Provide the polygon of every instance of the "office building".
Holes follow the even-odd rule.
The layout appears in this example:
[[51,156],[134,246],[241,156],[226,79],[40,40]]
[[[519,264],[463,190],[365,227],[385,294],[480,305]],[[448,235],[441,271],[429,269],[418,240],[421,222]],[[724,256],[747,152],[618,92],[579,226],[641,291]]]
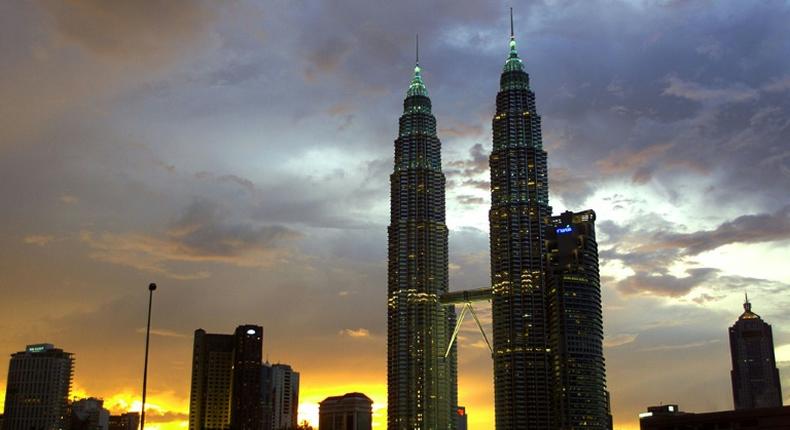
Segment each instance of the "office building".
[[553,363],[553,417],[556,429],[573,429],[608,430],[610,426],[603,348],[603,329],[601,295],[597,244],[595,236],[595,213],[591,210],[575,213],[567,211],[558,216],[551,217],[546,233],[549,271],[547,278],[547,314],[549,342]]
[[548,337],[545,294],[547,265],[546,258],[546,220],[551,216],[548,195],[547,155],[542,146],[541,119],[537,112],[534,92],[530,89],[530,80],[518,55],[511,20],[510,51],[503,68],[493,121],[493,149],[489,159],[491,178],[491,207],[489,213],[492,301],[495,417],[497,430],[549,430],[552,424],[552,373]]
[[70,406],[70,425],[69,430],[109,430],[109,419],[110,415],[108,410],[103,407],[103,399],[91,398],[74,400]]
[[263,331],[262,326],[248,325],[241,325],[235,330],[234,337],[233,366],[233,379],[231,403],[231,426],[233,430],[261,430],[263,423],[263,406],[261,400],[261,370]]
[[51,344],[37,344],[28,346],[25,350],[11,355],[6,390],[3,430],[26,430],[33,429],[54,430],[65,429],[68,425],[68,403],[73,374],[74,360],[73,355],[55,347]]
[[112,415],[109,417],[108,430],[137,430],[139,426],[140,420],[140,413],[136,412],[128,412],[117,415]]
[[231,420],[231,390],[233,379],[234,339],[233,335],[221,334],[211,334],[202,329],[195,330],[193,354],[190,400],[189,423],[190,430],[224,430],[230,428]]
[[391,221],[388,230],[388,430],[453,429],[456,400],[456,348],[444,358],[456,319],[454,306],[440,304],[439,297],[448,291],[448,231],[445,221],[445,178],[441,166],[441,145],[436,132],[436,120],[431,111],[432,106],[418,63],[405,97],[394,153],[394,170],[390,177],[391,191]]
[[372,400],[362,393],[355,392],[339,396],[329,397],[319,403],[319,430],[372,430]]
[[271,390],[272,430],[278,430],[296,428],[298,424],[299,380],[299,373],[294,371],[288,364],[273,364],[271,367]]
[[666,405],[649,407],[647,412],[639,414],[640,430],[785,430],[790,429],[790,406],[786,407],[759,408],[701,413],[690,413],[680,411],[677,405]]
[[225,429],[244,430],[265,430],[263,418],[263,406],[261,400],[261,383],[262,327],[254,325],[242,325],[237,328],[233,334],[210,334],[201,329],[195,331],[193,355],[189,423],[190,430],[221,430]]
[[747,296],[744,305],[744,311],[733,326],[729,328],[729,332],[732,367],[731,375],[734,404],[735,409],[761,408],[782,406],[783,402],[779,374],[776,364],[773,339],[771,326],[762,320],[760,316],[754,313]]

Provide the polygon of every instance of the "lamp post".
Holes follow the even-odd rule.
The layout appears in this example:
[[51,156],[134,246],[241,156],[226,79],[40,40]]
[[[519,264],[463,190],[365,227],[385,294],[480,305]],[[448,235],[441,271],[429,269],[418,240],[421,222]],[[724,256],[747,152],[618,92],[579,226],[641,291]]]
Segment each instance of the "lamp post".
[[152,299],[153,293],[157,287],[155,283],[150,283],[148,287],[149,293],[149,301],[147,323],[145,350],[144,371],[143,377],[142,400],[140,426],[140,430],[144,430],[145,420],[145,411],[146,397],[147,381],[148,359],[149,344],[151,320]]

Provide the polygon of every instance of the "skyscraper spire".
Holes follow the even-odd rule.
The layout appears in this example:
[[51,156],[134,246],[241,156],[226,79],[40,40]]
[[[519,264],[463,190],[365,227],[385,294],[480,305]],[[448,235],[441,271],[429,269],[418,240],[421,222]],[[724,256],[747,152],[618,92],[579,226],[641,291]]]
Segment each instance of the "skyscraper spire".
[[503,71],[507,72],[510,71],[523,70],[523,63],[518,57],[516,46],[514,27],[513,13],[513,9],[511,6],[510,11],[510,34],[509,49],[510,49],[508,58],[506,61]]
[[417,95],[428,96],[428,92],[424,82],[421,76],[421,69],[419,65],[419,36],[417,33],[416,38],[416,61],[414,69],[414,74],[409,86],[407,93],[407,97],[413,96]]
[[416,37],[416,65],[419,66],[419,35],[417,32]]
[[514,8],[510,7],[510,37],[511,41],[514,41],[515,40],[514,33],[513,14],[513,9]]

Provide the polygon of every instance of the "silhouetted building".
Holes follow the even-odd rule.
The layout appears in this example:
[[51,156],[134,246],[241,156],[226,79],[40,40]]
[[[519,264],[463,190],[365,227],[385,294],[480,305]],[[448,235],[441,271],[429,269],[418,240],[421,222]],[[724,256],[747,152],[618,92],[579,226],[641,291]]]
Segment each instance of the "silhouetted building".
[[109,419],[110,415],[108,410],[103,407],[103,400],[91,397],[73,401],[70,406],[70,426],[69,430],[109,430]]
[[319,403],[319,430],[372,430],[372,400],[362,393],[355,392],[339,396],[329,397]]
[[543,430],[551,427],[552,370],[548,339],[545,292],[546,282],[546,219],[552,215],[548,197],[547,157],[542,145],[541,119],[536,110],[535,95],[530,86],[529,77],[517,53],[515,39],[511,31],[510,52],[500,77],[500,88],[496,98],[496,111],[493,121],[493,150],[489,159],[491,177],[490,242],[492,301],[495,416],[497,430]]
[[263,425],[263,406],[261,402],[261,377],[262,343],[263,331],[262,327],[253,325],[242,325],[235,330],[234,339],[234,353],[231,419],[232,430],[261,430]]
[[695,413],[681,412],[676,405],[659,406],[649,407],[648,411],[639,415],[641,430],[785,430],[790,429],[790,407],[761,408],[741,410],[712,412],[706,413]]
[[210,334],[199,328],[195,333],[194,341],[189,418],[189,430],[222,430],[229,429],[231,424],[231,389],[233,381],[233,364],[234,336],[225,334]]
[[464,406],[458,406],[456,409],[455,419],[456,423],[456,430],[467,430],[468,426],[468,416],[466,410]]
[[732,365],[731,377],[734,402],[735,409],[761,408],[782,406],[782,395],[779,374],[776,364],[771,326],[763,321],[760,316],[752,312],[751,305],[747,297],[744,304],[744,312],[729,330]]
[[73,373],[74,360],[72,354],[56,348],[51,344],[36,344],[27,346],[26,350],[11,355],[6,390],[3,430],[56,430],[68,428],[68,403]]
[[403,104],[403,113],[399,121],[399,134],[395,141],[394,170],[390,177],[391,191],[391,221],[388,231],[388,430],[451,429],[454,425],[453,415],[457,401],[456,352],[454,346],[448,358],[444,357],[455,323],[455,308],[451,305],[442,305],[438,297],[448,291],[448,231],[445,221],[445,179],[441,166],[441,145],[436,133],[436,120],[431,111],[431,101],[417,65]]
[[554,392],[553,397],[555,428],[560,429],[584,428],[594,430],[605,430],[610,429],[603,348],[603,329],[601,295],[597,244],[595,236],[595,213],[591,210],[575,213],[568,211],[549,219],[549,227],[546,232],[549,270],[547,301],[549,344],[552,354],[554,378],[553,382]]
[[264,425],[261,392],[262,327],[254,325],[242,325],[237,328],[233,335],[219,334],[209,334],[201,329],[196,330],[193,354],[192,381],[190,399],[190,430],[268,430]]
[[139,426],[140,420],[140,414],[137,412],[128,412],[117,415],[112,415],[109,417],[108,430],[137,430]]
[[272,364],[271,369],[272,417],[272,429],[276,430],[296,428],[298,423],[299,381],[299,373],[294,371],[288,364]]

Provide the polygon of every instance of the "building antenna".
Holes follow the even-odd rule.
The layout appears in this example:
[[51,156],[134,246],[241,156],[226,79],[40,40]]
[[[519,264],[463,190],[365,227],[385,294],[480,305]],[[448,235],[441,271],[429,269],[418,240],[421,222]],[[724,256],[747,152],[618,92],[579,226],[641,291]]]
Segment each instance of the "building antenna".
[[419,35],[417,32],[416,37],[416,64],[419,65]]
[[510,7],[510,34],[511,40],[514,40],[514,28],[513,13],[513,9],[514,8]]

